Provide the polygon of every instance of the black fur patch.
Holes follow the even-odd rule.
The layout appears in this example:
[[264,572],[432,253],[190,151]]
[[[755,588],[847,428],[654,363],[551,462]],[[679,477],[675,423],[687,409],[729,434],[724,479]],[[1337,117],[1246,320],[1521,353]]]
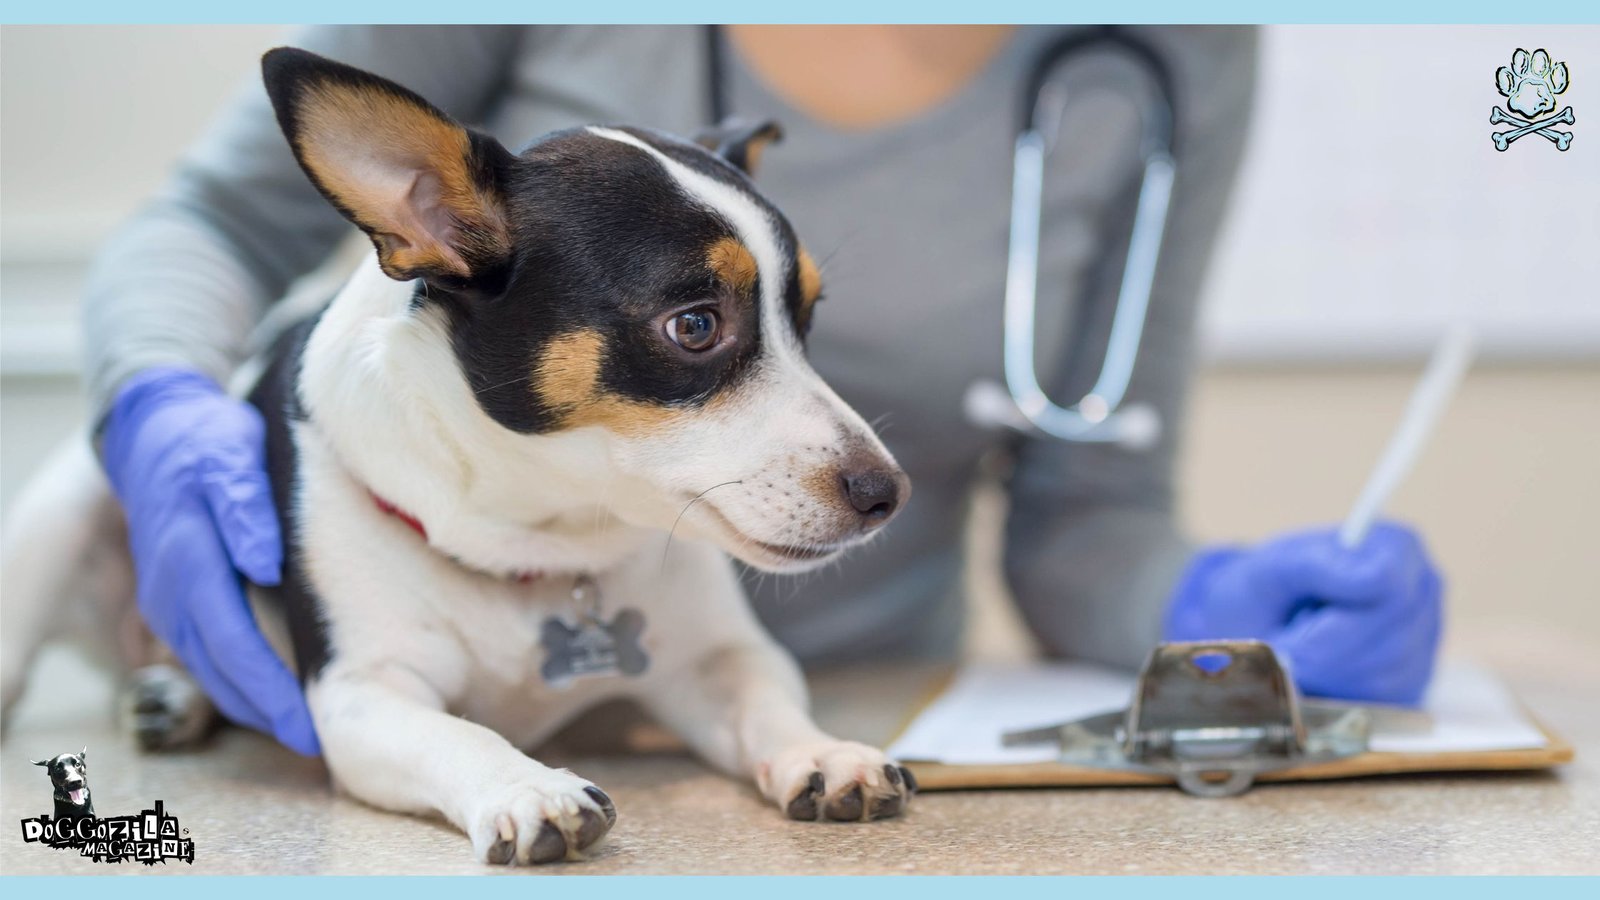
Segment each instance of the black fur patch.
[[299,677],[303,684],[318,674],[330,658],[330,644],[320,611],[321,606],[302,560],[303,543],[293,501],[299,486],[298,458],[292,432],[293,424],[307,420],[295,390],[305,346],[321,314],[295,325],[278,338],[271,351],[271,363],[247,399],[260,410],[266,422],[266,453],[268,470],[284,546],[281,586],[267,594],[281,604],[292,640]]
[[[706,253],[718,239],[736,235],[724,217],[687,196],[656,159],[634,147],[577,129],[553,134],[531,146],[508,167],[504,200],[513,237],[514,260],[505,291],[494,295],[430,289],[428,295],[449,309],[454,351],[481,407],[501,425],[524,434],[560,428],[562,410],[549,407],[536,392],[534,381],[544,346],[564,335],[586,330],[603,338],[603,354],[598,389],[621,398],[667,407],[694,407],[732,384],[762,351],[759,296],[740,297],[714,277]],[[799,246],[785,220],[751,189],[740,172],[698,147],[639,130],[624,129],[681,164],[745,191],[773,219],[783,255],[792,261]],[[699,355],[683,353],[666,341],[660,325],[664,316],[699,306],[713,307],[738,336],[731,347]],[[793,328],[800,309],[798,280],[791,262],[785,294]]]

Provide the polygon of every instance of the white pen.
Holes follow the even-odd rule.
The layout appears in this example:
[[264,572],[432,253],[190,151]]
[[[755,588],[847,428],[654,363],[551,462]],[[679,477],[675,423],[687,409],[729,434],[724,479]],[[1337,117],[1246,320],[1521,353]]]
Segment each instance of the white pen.
[[1449,329],[1436,346],[1425,370],[1413,391],[1401,420],[1341,528],[1339,538],[1343,547],[1354,548],[1361,543],[1384,503],[1409,472],[1442,412],[1446,408],[1474,354],[1475,340],[1473,330],[1464,324],[1457,324]]

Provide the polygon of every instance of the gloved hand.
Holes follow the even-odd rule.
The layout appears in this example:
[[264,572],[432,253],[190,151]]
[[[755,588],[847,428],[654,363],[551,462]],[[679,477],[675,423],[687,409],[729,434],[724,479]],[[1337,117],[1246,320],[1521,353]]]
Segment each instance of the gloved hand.
[[1198,552],[1180,579],[1167,612],[1164,637],[1171,641],[1253,638],[1268,642],[1289,664],[1300,691],[1314,696],[1411,705],[1419,703],[1430,680],[1441,633],[1442,581],[1416,532],[1394,523],[1378,523],[1356,549],[1343,548],[1333,527],[1293,534],[1247,548],[1219,547]]
[[283,554],[282,542],[265,465],[264,423],[256,409],[227,395],[214,381],[196,371],[177,367],[148,369],[128,379],[120,389],[102,429],[102,463],[126,514],[136,574],[139,608],[153,632],[168,645],[230,720],[274,735],[281,743],[306,756],[321,751],[300,684],[265,641],[245,599],[240,574],[265,587],[280,583]]

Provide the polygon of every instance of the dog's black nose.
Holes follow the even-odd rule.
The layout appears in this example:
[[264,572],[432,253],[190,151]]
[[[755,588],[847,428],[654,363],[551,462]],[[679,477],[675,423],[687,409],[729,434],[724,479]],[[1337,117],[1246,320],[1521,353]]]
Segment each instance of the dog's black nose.
[[852,508],[861,515],[863,528],[869,530],[885,524],[904,503],[910,492],[910,483],[906,475],[896,467],[886,467],[880,459],[873,458],[854,465],[847,464],[840,470],[843,490]]

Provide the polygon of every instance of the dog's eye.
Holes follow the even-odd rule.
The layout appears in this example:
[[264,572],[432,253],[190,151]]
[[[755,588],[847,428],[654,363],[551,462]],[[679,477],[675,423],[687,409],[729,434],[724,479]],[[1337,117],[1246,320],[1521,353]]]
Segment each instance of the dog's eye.
[[680,313],[672,318],[667,325],[667,335],[674,343],[691,352],[701,352],[711,349],[717,342],[720,332],[720,322],[716,313],[709,309],[696,309]]

